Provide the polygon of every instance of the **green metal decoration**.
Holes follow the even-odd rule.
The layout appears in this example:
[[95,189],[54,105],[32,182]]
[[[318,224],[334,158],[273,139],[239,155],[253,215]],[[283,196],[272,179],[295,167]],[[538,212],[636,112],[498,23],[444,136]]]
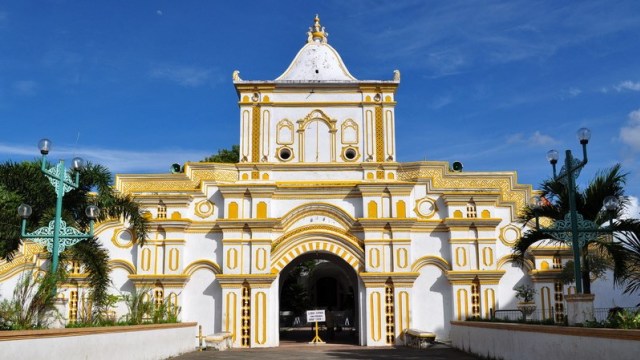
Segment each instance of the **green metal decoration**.
[[86,208],[85,213],[90,220],[89,224],[90,228],[89,233],[84,233],[66,224],[61,218],[62,214],[62,200],[66,193],[79,187],[79,171],[83,164],[82,159],[77,157],[72,160],[72,166],[70,171],[65,170],[64,160],[60,160],[56,166],[48,168],[47,155],[51,147],[51,140],[43,139],[38,143],[42,155],[41,166],[41,171],[47,178],[56,191],[56,204],[55,217],[46,227],[42,227],[31,233],[26,232],[27,219],[32,213],[31,206],[22,203],[18,208],[18,213],[22,219],[21,228],[21,238],[30,239],[44,246],[52,255],[51,272],[56,273],[58,266],[59,254],[67,248],[74,245],[80,241],[94,237],[94,221],[99,215],[99,210],[97,206],[91,205]]
[[[536,215],[536,229],[552,236],[572,246],[574,265],[574,274],[576,281],[576,293],[583,294],[583,280],[581,274],[581,250],[587,243],[601,235],[613,233],[610,229],[600,228],[593,222],[584,218],[577,212],[575,195],[576,189],[575,182],[581,170],[588,162],[586,146],[591,136],[590,130],[586,128],[580,128],[577,133],[583,152],[583,160],[575,159],[570,150],[566,150],[565,163],[558,176],[556,170],[556,165],[558,161],[558,151],[550,150],[547,154],[547,158],[552,166],[554,180],[562,183],[567,187],[569,206],[569,213],[561,220],[555,221],[553,225],[547,228],[540,228],[537,210],[544,204],[540,197],[535,197],[532,206]],[[618,199],[609,195],[604,201],[604,208],[611,213],[620,205]]]

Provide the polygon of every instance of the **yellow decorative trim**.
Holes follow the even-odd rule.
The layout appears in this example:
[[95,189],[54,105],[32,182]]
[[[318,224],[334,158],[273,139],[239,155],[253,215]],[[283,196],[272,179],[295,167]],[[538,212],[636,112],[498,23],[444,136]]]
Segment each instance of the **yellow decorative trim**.
[[484,247],[482,251],[483,253],[483,263],[485,266],[489,266],[493,265],[493,252],[492,248],[488,247]]
[[[341,128],[341,140],[342,144],[347,144],[352,145],[358,143],[360,138],[359,132],[359,128],[357,123],[351,119],[347,119],[342,123]],[[354,135],[353,140],[344,134],[349,134],[349,129],[353,129]]]
[[144,271],[149,271],[151,266],[151,250],[148,248],[146,248],[142,250],[141,257],[141,269]]
[[37,264],[34,261],[37,254],[44,252],[44,248],[41,246],[30,241],[25,241],[22,246],[22,254],[16,255],[10,263],[5,260],[0,261],[0,279],[7,279],[21,270]]
[[[135,241],[135,237],[132,232],[131,229],[120,229],[114,231],[112,237],[111,236],[111,241],[116,247],[120,248],[127,249],[132,247]],[[123,233],[128,233],[130,238],[130,239],[127,243],[123,243],[119,241],[118,241],[120,237]]]
[[265,270],[266,269],[267,261],[267,253],[266,249],[262,248],[258,248],[256,251],[256,268],[261,271]]
[[336,124],[337,120],[333,119],[326,115],[323,111],[319,109],[315,109],[302,119],[297,121],[298,125],[298,131],[304,131],[309,124],[311,122],[315,120],[322,120],[329,127],[329,131],[336,131]]
[[226,257],[226,265],[228,269],[235,269],[238,265],[238,253],[237,249],[233,248],[231,248],[227,250]]
[[396,263],[400,269],[403,269],[407,267],[408,263],[408,252],[406,248],[401,248],[397,250],[397,261]]
[[229,292],[226,297],[225,318],[226,326],[225,331],[232,334],[232,340],[234,343],[237,337],[236,322],[235,320],[236,316],[236,308],[237,306],[236,301],[237,295],[233,292]]
[[237,202],[230,202],[228,206],[228,210],[227,219],[238,219],[239,217],[239,207]]
[[[292,145],[294,142],[294,126],[292,122],[287,119],[284,119],[277,123],[276,130],[276,143],[279,145]],[[289,133],[289,140],[286,139],[283,134],[283,129],[288,129]]]
[[396,217],[399,218],[407,218],[406,205],[405,201],[403,200],[398,200],[396,204]]
[[312,252],[322,252],[334,254],[342,259],[354,269],[358,274],[361,270],[361,266],[364,262],[364,255],[362,247],[355,243],[344,235],[328,231],[318,231],[318,229],[305,229],[306,231],[289,236],[287,240],[279,245],[276,251],[272,250],[271,260],[272,268],[271,273],[276,274],[295,258],[305,253]]
[[[468,308],[468,293],[466,289],[458,289],[457,294],[457,319],[459,320],[463,320],[467,318],[469,313]],[[464,303],[464,308],[463,306]],[[463,312],[464,309],[464,314]]]
[[[498,260],[496,266],[497,269],[501,269],[502,267],[508,263],[514,262],[514,260],[513,255],[505,255]],[[530,260],[525,258],[524,262],[525,270],[530,271],[534,270],[535,268],[535,264]]]
[[380,265],[380,250],[376,248],[373,248],[369,250],[369,266],[374,269],[379,267]]
[[456,265],[460,267],[463,267],[467,265],[467,258],[466,249],[463,247],[456,247],[455,253],[456,255]]
[[252,138],[251,136],[252,142],[252,150],[251,154],[252,162],[260,162],[260,124],[261,120],[260,115],[260,106],[253,106],[252,109]]
[[[433,217],[437,213],[438,209],[436,202],[432,199],[428,197],[420,199],[416,201],[416,204],[414,209],[416,213],[420,218],[429,219]],[[430,210],[426,209],[422,209],[423,204],[430,204]]]
[[126,260],[122,259],[113,259],[108,262],[110,268],[113,269],[119,268],[123,269],[128,272],[129,275],[137,273],[134,264]]
[[175,271],[178,270],[180,261],[179,250],[175,248],[173,248],[169,250],[169,257],[168,266],[171,271]]
[[195,204],[194,211],[195,209],[195,215],[203,219],[213,215],[214,211],[214,206],[215,204],[209,200],[203,200]]
[[380,292],[375,292],[371,293],[370,298],[370,306],[371,328],[370,328],[372,339],[375,341],[380,341],[381,337],[381,318],[380,320],[381,312],[381,297]]
[[451,266],[444,258],[437,256],[424,256],[414,261],[411,267],[411,272],[419,272],[423,267],[431,265],[439,268],[444,273],[450,270]]
[[256,218],[259,219],[266,219],[267,217],[267,203],[262,201],[256,205]]
[[369,202],[367,208],[367,217],[371,219],[375,219],[378,218],[378,209],[376,201],[372,200],[370,201]]
[[267,325],[267,297],[265,293],[260,291],[255,294],[255,313],[255,323],[258,328],[255,335],[255,339],[256,343],[260,345],[265,345],[267,338],[267,331],[266,333]]
[[221,274],[222,270],[219,265],[212,261],[204,259],[200,259],[202,260],[197,260],[189,264],[183,271],[184,275],[192,276],[195,272],[201,269],[206,269],[212,271],[216,275]]
[[462,172],[458,173],[449,171],[449,164],[445,162],[420,162],[406,164],[398,172],[398,179],[405,181],[424,179],[429,179],[431,191],[445,192],[449,190],[467,190],[471,192],[476,192],[480,189],[486,191],[489,189],[495,189],[499,190],[499,200],[497,205],[509,205],[512,209],[512,219],[516,218],[519,212],[527,202],[533,191],[531,185],[526,185],[518,184],[515,172],[505,173],[482,173]]
[[[516,242],[522,237],[521,229],[513,224],[510,224],[500,229],[500,233],[499,238],[504,245],[511,247],[516,244]],[[508,240],[508,238],[513,238],[511,237],[515,238],[512,240]],[[508,234],[513,232],[513,236],[512,236]]]
[[376,162],[385,162],[384,151],[384,131],[382,106],[375,106],[375,125],[376,147]]

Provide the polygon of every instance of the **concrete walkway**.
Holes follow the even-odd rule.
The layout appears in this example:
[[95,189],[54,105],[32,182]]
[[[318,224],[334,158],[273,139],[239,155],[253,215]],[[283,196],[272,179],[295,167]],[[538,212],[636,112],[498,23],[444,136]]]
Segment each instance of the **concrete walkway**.
[[295,343],[284,343],[280,347],[259,349],[233,349],[221,352],[210,350],[185,354],[171,359],[185,360],[218,359],[249,359],[272,360],[299,360],[352,359],[363,360],[367,359],[404,360],[433,359],[475,360],[479,358],[460,351],[443,344],[437,344],[425,350],[410,349],[405,347],[391,348],[386,347],[380,348],[374,348],[337,344],[314,345]]

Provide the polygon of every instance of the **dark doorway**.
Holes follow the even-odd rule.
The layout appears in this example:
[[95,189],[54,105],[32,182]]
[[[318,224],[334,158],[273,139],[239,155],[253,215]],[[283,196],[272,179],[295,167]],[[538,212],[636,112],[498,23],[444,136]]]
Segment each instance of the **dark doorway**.
[[358,343],[357,324],[358,305],[355,301],[358,284],[357,276],[353,268],[342,259],[332,254],[320,253],[314,253],[304,254],[295,259],[281,271],[279,280],[280,290],[280,322],[280,342],[309,342],[315,336],[314,323],[306,323],[306,310],[324,310],[327,321],[319,323],[319,335],[326,343],[343,343],[354,344]]

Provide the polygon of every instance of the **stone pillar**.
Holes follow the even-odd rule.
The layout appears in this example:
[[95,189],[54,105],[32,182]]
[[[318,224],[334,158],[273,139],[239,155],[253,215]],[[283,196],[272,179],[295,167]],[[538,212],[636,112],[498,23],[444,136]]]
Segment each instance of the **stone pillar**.
[[594,321],[594,306],[593,304],[595,296],[594,294],[572,294],[564,296],[567,303],[567,311],[568,325],[572,326],[578,324],[582,324],[586,321]]

